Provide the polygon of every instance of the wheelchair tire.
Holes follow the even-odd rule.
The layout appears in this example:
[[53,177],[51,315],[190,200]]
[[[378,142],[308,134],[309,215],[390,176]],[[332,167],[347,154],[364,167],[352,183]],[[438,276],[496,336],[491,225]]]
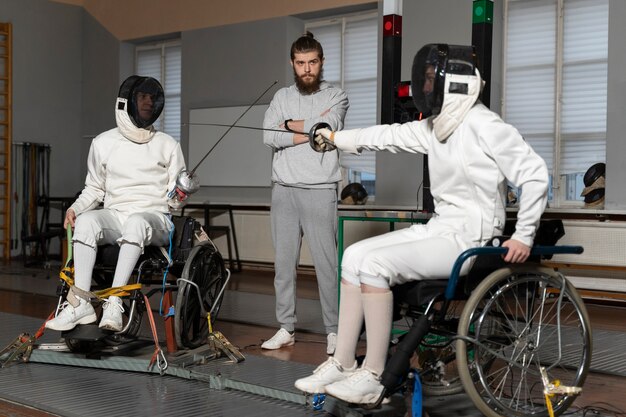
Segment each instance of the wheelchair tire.
[[[457,356],[460,377],[467,394],[479,410],[487,417],[501,417],[548,416],[539,367],[545,367],[550,382],[560,381],[560,385],[582,387],[590,366],[592,347],[591,329],[587,311],[581,298],[572,284],[554,270],[536,265],[516,265],[495,271],[484,279],[473,292],[463,311],[458,329]],[[575,396],[565,395],[551,398],[554,415],[560,415],[574,402]]]
[[192,249],[184,266],[181,276],[185,281],[179,282],[175,306],[175,330],[177,343],[180,349],[194,349],[206,342],[208,335],[208,325],[207,318],[202,315],[202,308],[207,312],[213,309],[211,320],[212,324],[216,320],[221,304],[222,299],[216,300],[226,281],[227,275],[222,257],[212,244],[207,242],[196,246]]

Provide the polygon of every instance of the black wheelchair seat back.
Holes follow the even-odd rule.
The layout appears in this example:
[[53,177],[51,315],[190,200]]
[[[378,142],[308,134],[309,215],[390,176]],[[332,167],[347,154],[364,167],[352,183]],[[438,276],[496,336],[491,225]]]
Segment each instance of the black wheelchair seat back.
[[199,232],[201,227],[200,223],[191,217],[181,216],[172,216],[171,219],[174,225],[174,233],[172,239],[172,260],[176,262],[185,262],[194,245],[195,233]]

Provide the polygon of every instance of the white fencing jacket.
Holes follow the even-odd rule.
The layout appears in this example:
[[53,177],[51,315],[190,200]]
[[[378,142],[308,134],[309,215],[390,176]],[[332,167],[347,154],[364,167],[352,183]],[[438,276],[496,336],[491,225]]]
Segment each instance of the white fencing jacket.
[[91,144],[88,160],[88,172],[83,191],[71,207],[77,215],[83,212],[94,208],[103,200],[105,208],[113,209],[124,215],[143,212],[153,212],[168,213],[170,202],[167,197],[168,191],[174,188],[177,174],[186,167],[180,145],[172,136],[157,131],[148,143],[137,143],[125,138],[117,127],[97,136]]
[[441,235],[452,234],[459,236],[471,247],[479,246],[492,237],[504,233],[507,181],[522,189],[515,231],[512,238],[532,247],[540,218],[547,204],[548,174],[546,164],[523,139],[518,131],[481,103],[476,103],[468,113],[463,121],[447,140],[439,142],[435,136],[430,119],[400,124],[375,126],[368,128],[336,132],[334,139],[338,149],[359,154],[363,150],[384,150],[428,154],[428,163],[435,213],[428,223],[429,233]]

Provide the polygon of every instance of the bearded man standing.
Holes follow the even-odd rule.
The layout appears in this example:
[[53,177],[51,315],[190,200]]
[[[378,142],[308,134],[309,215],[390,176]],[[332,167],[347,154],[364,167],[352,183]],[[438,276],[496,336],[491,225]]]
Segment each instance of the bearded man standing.
[[346,93],[324,81],[322,76],[324,60],[322,45],[308,32],[292,43],[290,60],[294,73],[295,84],[279,90],[273,98],[264,118],[264,129],[284,129],[285,133],[269,131],[264,132],[264,143],[273,149],[272,177],[271,222],[272,236],[275,252],[275,268],[276,316],[281,328],[274,336],[262,344],[263,349],[277,349],[295,344],[296,304],[296,268],[298,263],[303,234],[307,240],[315,267],[322,309],[323,320],[327,335],[327,354],[332,355],[335,351],[338,310],[337,256],[337,187],[341,179],[338,152],[317,153],[311,148],[307,134],[315,124],[326,123],[334,130],[341,130],[349,104]]

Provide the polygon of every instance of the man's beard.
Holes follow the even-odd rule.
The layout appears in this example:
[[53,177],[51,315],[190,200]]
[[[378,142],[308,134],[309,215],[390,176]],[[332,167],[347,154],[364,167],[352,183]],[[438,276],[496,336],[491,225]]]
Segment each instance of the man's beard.
[[322,81],[323,70],[320,70],[320,72],[315,78],[312,82],[308,83],[304,81],[301,77],[297,75],[294,70],[294,80],[297,87],[300,93],[304,95],[309,95],[314,93],[319,90],[320,85]]

